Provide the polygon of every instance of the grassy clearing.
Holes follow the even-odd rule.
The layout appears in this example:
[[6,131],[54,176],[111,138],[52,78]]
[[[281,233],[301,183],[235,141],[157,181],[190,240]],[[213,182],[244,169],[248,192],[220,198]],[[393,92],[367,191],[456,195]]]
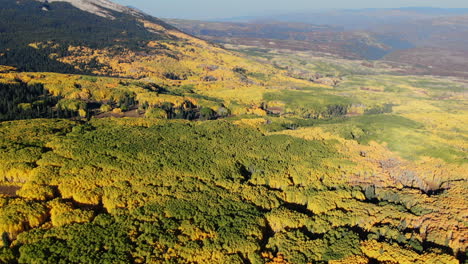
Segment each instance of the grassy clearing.
[[438,134],[438,131],[432,131],[423,124],[401,116],[393,115],[369,115],[346,119],[339,123],[318,125],[326,131],[342,136],[343,138],[356,140],[360,143],[367,144],[372,141],[387,145],[389,149],[398,153],[405,159],[414,160],[418,159],[424,156],[439,158],[448,162],[459,163],[466,163],[466,154],[459,146],[457,141],[453,141],[453,138],[448,138],[442,134]]

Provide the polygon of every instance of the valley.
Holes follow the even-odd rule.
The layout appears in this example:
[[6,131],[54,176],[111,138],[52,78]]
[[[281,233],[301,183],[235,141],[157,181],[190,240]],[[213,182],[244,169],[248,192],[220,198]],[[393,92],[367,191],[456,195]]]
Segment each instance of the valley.
[[[65,1],[1,0],[0,15],[9,19],[0,21],[0,244],[0,263],[231,263],[270,264],[345,263],[463,263],[467,262],[468,212],[468,110],[465,53],[443,56],[444,60],[431,60],[439,47],[426,48],[397,34],[382,40],[382,33],[343,30],[339,25],[317,25],[295,22],[213,22],[154,18],[137,10],[107,1],[69,0]],[[437,19],[427,14],[420,14],[421,19]]]

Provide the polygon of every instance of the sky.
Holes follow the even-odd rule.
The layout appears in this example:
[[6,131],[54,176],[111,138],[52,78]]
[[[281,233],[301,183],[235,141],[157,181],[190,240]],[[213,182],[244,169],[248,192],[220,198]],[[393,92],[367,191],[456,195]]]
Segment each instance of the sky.
[[121,5],[128,5],[138,8],[147,13],[157,17],[168,18],[203,19],[215,19],[236,17],[243,16],[249,16],[279,14],[309,10],[332,8],[386,8],[416,6],[452,8],[468,8],[468,0],[329,0],[325,1],[309,0],[209,0],[113,0]]

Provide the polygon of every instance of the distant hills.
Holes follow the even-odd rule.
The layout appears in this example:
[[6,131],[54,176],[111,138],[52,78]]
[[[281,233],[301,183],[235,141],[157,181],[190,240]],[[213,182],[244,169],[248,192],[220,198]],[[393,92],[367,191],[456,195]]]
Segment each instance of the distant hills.
[[227,19],[220,21],[165,20],[177,27],[192,34],[215,42],[251,46],[262,46],[268,48],[318,52],[332,55],[347,59],[386,60],[407,65],[412,68],[414,74],[452,75],[465,76],[468,59],[468,9],[451,9],[423,7],[409,7],[405,8],[385,9],[329,10],[256,17],[246,17]]
[[340,9],[308,11],[309,12],[277,14],[268,16],[254,16],[230,18],[219,20],[225,22],[249,22],[270,21],[293,22],[335,26],[341,27],[348,30],[365,29],[371,29],[377,26],[390,23],[392,24],[423,19],[431,19],[440,17],[465,15],[468,14],[468,8],[443,8],[421,7],[405,7],[401,8],[381,9],[378,8],[360,9]]
[[273,48],[299,50],[311,50],[333,54],[350,59],[368,59],[372,60],[379,59],[397,49],[403,49],[415,47],[410,43],[400,36],[393,34],[386,35],[371,32],[357,31],[347,31],[335,26],[317,25],[302,23],[270,21],[246,22],[216,22],[198,21],[175,19],[167,19],[165,21],[189,33],[215,42],[248,45],[256,45],[260,44],[266,47]]

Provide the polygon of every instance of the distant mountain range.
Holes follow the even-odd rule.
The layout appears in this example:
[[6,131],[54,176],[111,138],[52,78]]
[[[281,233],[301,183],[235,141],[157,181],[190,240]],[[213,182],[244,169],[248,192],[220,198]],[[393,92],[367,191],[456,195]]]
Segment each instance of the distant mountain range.
[[410,43],[398,35],[392,34],[387,35],[360,31],[347,31],[337,27],[322,25],[316,25],[304,23],[282,22],[269,21],[261,22],[213,22],[173,19],[164,20],[186,32],[215,42],[248,45],[262,45],[267,48],[273,48],[297,50],[313,50],[321,52],[335,54],[345,58],[355,59],[359,59],[363,58],[372,60],[379,59],[397,49],[405,49],[415,47]]
[[386,9],[331,10],[258,17],[247,17],[228,19],[221,21],[210,21],[166,20],[166,22],[194,35],[216,42],[240,45],[263,47],[273,49],[286,49],[300,51],[312,51],[335,55],[347,59],[361,59],[374,60],[383,59],[415,66],[418,70],[414,73],[442,75],[460,75],[457,73],[468,71],[468,18],[468,9],[452,9],[421,7],[410,7],[406,8]]
[[293,22],[335,26],[341,27],[344,29],[371,29],[377,26],[398,23],[423,19],[433,19],[438,17],[455,16],[464,15],[468,14],[468,8],[443,8],[421,7],[406,7],[404,8],[380,9],[376,8],[366,9],[339,9],[315,11],[296,13],[277,14],[268,16],[253,16],[230,18],[218,20],[225,22],[261,22],[270,21]]

